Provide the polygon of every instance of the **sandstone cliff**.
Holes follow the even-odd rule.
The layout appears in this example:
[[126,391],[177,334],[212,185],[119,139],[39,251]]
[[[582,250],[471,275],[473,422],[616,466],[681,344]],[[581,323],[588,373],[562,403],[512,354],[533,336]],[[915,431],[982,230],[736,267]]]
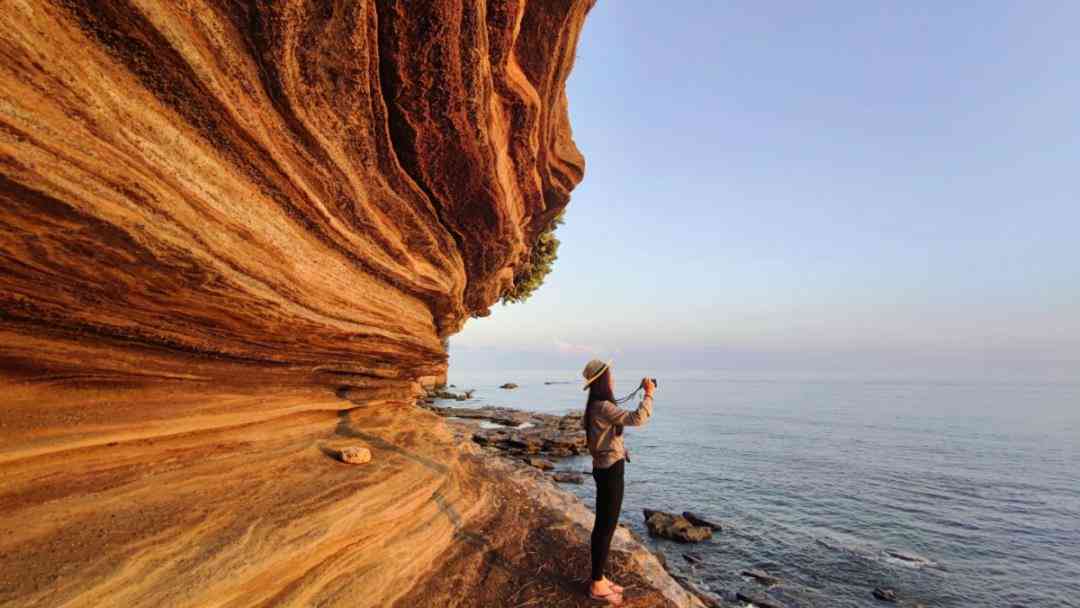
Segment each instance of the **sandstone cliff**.
[[390,387],[443,370],[446,356],[440,340],[459,330],[469,315],[482,315],[512,280],[539,232],[568,202],[570,189],[582,178],[583,160],[571,140],[564,86],[589,0],[392,1],[310,0],[233,2],[132,0],[98,3],[37,0],[7,3],[0,15],[0,194],[2,201],[0,289],[5,367],[27,378],[127,382],[159,378],[233,377],[250,369],[306,374],[310,381]]
[[[0,605],[387,605],[401,598],[449,547],[462,526],[493,515],[493,499],[437,419],[410,406],[417,387],[446,373],[445,339],[496,301],[528,258],[529,249],[583,175],[583,161],[571,138],[564,87],[590,0],[249,0],[120,0],[105,2],[15,0],[0,9],[0,473]],[[335,449],[356,442],[373,449],[374,462],[357,468],[334,460]]]

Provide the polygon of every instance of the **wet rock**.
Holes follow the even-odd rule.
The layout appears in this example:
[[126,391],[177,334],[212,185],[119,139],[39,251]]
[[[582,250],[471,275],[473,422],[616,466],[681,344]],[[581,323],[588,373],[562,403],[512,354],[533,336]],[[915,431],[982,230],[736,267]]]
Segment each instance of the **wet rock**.
[[885,553],[893,558],[918,565],[926,565],[932,562],[928,559],[919,555],[908,552],[895,550],[886,550]]
[[644,509],[644,515],[650,534],[684,543],[697,542],[712,538],[712,529],[704,526],[695,526],[683,516],[665,512]]
[[763,570],[754,568],[756,569],[743,570],[741,574],[752,578],[759,583],[766,586],[772,586],[781,583],[780,579],[767,573]]
[[736,593],[736,597],[739,601],[753,604],[756,608],[786,608],[783,604],[764,595],[748,592],[741,591]]
[[528,421],[530,417],[528,413],[513,409],[488,406],[479,408],[445,407],[434,406],[429,408],[434,412],[442,416],[469,419],[485,420],[506,426],[517,427]]
[[501,389],[515,389],[519,386],[515,383],[509,382],[504,384],[499,387]]
[[355,447],[347,447],[340,450],[340,458],[343,462],[351,464],[364,464],[371,461],[372,455],[368,448],[353,446]]
[[431,398],[462,401],[471,399],[474,393],[473,388],[460,393],[455,393],[440,387],[427,392],[427,396]]
[[479,429],[472,434],[473,441],[484,446],[499,449],[511,455],[543,455],[552,458],[562,458],[588,453],[586,438],[581,422],[582,411],[575,411],[563,416],[529,412],[510,408],[486,406],[479,408],[440,407],[432,405],[426,407],[439,415],[448,417],[485,420],[513,428]]
[[554,473],[553,478],[556,482],[577,484],[580,485],[584,483],[584,477],[579,473],[572,471],[559,471]]
[[699,564],[703,562],[703,558],[695,554],[691,553],[684,553],[683,556],[684,560],[691,564]]
[[721,531],[721,524],[710,521],[692,512],[684,511],[681,515],[696,526],[702,526],[707,527],[715,531]]
[[534,468],[546,471],[554,469],[555,465],[548,460],[541,458],[531,457],[527,457],[522,460]]
[[690,593],[699,599],[706,608],[724,608],[724,604],[718,599],[711,594],[702,589],[692,580],[685,576],[669,571],[670,576],[686,589]]
[[897,602],[897,596],[894,590],[886,588],[878,587],[873,590],[872,594],[875,598],[881,601],[893,603]]

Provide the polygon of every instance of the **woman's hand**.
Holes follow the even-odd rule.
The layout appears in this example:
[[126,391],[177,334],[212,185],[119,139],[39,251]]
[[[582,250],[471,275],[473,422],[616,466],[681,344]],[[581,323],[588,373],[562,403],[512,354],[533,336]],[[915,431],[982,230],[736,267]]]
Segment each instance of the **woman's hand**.
[[652,397],[655,391],[655,385],[650,378],[643,378],[642,384],[646,396]]

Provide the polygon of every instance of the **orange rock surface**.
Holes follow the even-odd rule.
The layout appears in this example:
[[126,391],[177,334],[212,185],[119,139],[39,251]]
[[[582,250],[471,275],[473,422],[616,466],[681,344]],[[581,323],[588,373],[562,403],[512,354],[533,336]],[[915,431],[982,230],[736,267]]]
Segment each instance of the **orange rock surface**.
[[[19,0],[0,9],[0,473],[0,606],[261,605],[391,605],[429,572],[463,524],[492,514],[491,495],[474,476],[439,419],[410,405],[419,388],[446,375],[445,341],[471,316],[483,316],[524,266],[535,238],[563,208],[584,170],[571,136],[564,86],[590,0],[247,0],[121,0],[95,3],[64,0]],[[373,461],[359,468],[337,461],[338,450],[355,444],[372,449]]]

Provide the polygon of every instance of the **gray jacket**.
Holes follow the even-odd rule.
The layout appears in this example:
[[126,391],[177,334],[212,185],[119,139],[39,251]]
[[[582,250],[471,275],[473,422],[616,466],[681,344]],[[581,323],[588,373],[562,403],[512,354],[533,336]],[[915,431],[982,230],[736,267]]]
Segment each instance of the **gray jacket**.
[[593,469],[607,468],[625,456],[627,452],[622,437],[622,426],[642,426],[651,416],[653,401],[652,396],[645,396],[635,411],[626,410],[609,401],[600,401],[592,403],[593,413],[591,428],[586,432],[590,438],[588,448],[593,459]]

